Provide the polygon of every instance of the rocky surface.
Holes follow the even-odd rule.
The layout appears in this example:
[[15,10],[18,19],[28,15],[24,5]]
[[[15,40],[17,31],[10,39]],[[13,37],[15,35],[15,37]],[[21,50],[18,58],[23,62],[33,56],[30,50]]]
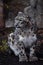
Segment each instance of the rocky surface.
[[[18,1],[14,0],[9,4],[9,12],[10,14],[8,16],[13,19],[12,22],[10,24],[13,24],[14,19],[17,14],[19,11],[22,11],[23,13],[25,7],[33,6],[29,8],[29,11],[30,11],[29,16],[31,16],[32,15],[32,20],[36,21],[37,22],[37,25],[39,28],[43,28],[43,1],[42,0],[22,0],[22,1],[21,0],[18,0]],[[30,14],[32,9],[32,14]],[[35,6],[35,8],[33,8]],[[33,18],[33,16],[35,17]],[[8,23],[6,23],[7,25]],[[33,13],[35,13],[33,14]],[[10,25],[9,26],[10,27]],[[12,27],[12,25],[11,26]],[[35,14],[35,15],[34,15]]]

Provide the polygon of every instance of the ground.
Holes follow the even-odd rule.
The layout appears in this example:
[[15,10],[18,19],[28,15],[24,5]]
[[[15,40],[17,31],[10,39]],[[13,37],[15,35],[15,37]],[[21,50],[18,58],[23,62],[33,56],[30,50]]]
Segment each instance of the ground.
[[0,51],[0,65],[43,65],[43,61],[30,62],[18,62],[18,58],[13,55],[9,55],[8,53],[1,53]]

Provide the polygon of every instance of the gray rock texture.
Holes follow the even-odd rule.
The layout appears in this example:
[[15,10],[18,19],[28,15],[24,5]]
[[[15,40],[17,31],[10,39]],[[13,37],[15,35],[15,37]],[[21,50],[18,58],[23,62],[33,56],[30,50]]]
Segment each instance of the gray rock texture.
[[[21,11],[24,12],[27,16],[31,17],[31,21],[34,22],[36,22],[38,27],[41,28],[43,28],[43,0],[12,0],[12,2],[10,4],[10,11],[13,13],[9,16],[14,19],[14,18],[17,14],[20,10]],[[25,9],[25,13],[24,11]],[[15,15],[12,15],[13,14]]]

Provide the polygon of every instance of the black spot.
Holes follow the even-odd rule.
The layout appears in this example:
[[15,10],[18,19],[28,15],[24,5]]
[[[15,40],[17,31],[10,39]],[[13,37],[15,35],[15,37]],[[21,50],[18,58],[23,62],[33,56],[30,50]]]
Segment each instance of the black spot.
[[19,50],[17,49],[16,49],[17,51]]
[[23,56],[23,52],[21,51],[20,55]]
[[24,54],[21,55],[24,56]]
[[23,44],[18,44],[21,46]]
[[21,21],[23,20],[18,20]]
[[12,39],[14,39],[14,35],[12,35]]
[[21,48],[24,49],[24,47]]
[[7,40],[10,42],[11,42],[11,39]]
[[14,41],[12,41],[12,44],[14,44]]
[[19,50],[21,50],[20,46],[19,48],[18,46]]
[[32,32],[33,28],[33,26],[31,29]]
[[33,34],[32,36],[34,36]]

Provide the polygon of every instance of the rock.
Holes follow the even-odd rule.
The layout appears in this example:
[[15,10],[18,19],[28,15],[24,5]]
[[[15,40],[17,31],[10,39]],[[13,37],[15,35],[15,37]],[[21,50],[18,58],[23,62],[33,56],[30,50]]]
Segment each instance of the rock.
[[13,20],[9,19],[5,22],[5,27],[9,27],[7,28],[11,27],[14,27],[13,22]]
[[34,7],[37,5],[37,1],[39,0],[30,0],[30,4],[33,8]]

